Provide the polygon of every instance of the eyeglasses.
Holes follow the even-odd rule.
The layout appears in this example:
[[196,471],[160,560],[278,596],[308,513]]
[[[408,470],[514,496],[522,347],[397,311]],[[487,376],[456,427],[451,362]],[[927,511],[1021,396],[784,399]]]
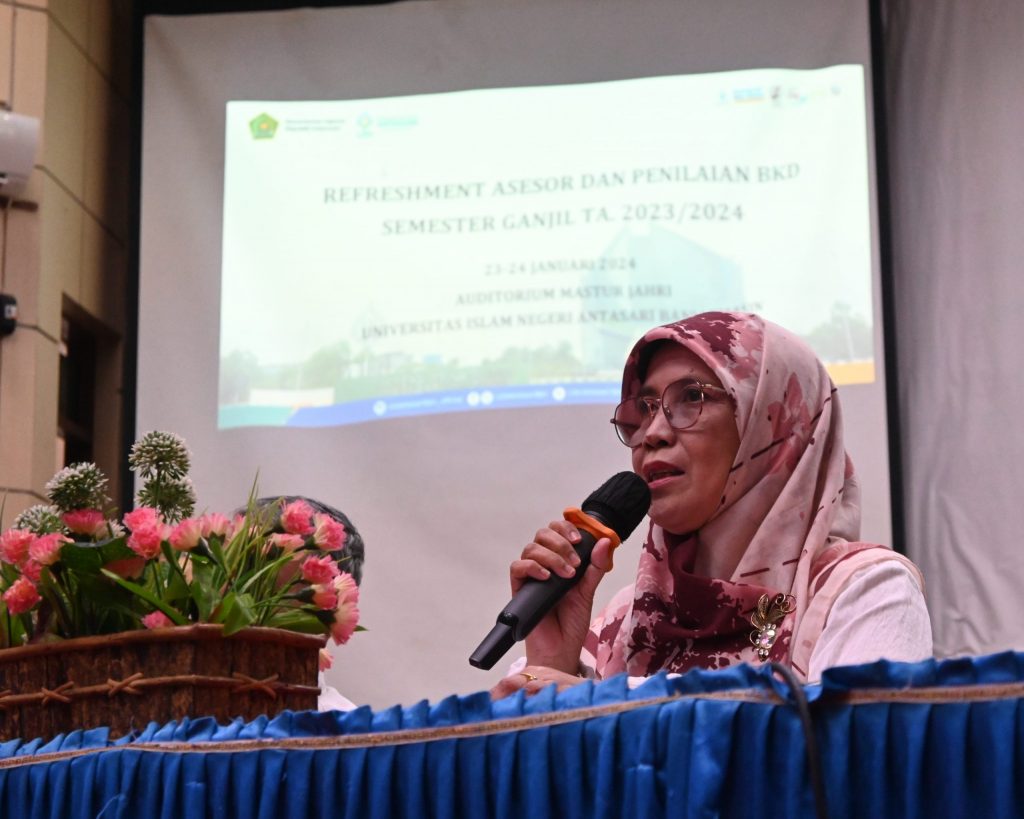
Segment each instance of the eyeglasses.
[[618,405],[610,422],[614,425],[618,437],[623,444],[632,448],[640,444],[648,427],[660,408],[672,429],[683,430],[693,426],[700,417],[706,399],[719,400],[729,394],[722,388],[688,378],[668,384],[660,399],[648,396],[640,396],[627,399]]

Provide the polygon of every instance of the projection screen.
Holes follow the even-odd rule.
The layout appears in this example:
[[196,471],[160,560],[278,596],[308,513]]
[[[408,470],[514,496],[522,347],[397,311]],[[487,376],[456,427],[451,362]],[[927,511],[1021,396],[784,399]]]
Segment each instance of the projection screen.
[[[222,511],[242,505],[255,481],[262,495],[307,494],[345,510],[368,543],[361,618],[367,629],[338,650],[328,680],[354,701],[378,707],[488,688],[499,675],[470,668],[466,660],[507,598],[507,566],[536,530],[630,463],[608,424],[624,355],[638,335],[651,326],[707,309],[752,309],[802,335],[827,363],[845,402],[849,448],[864,487],[864,538],[888,543],[891,535],[866,4],[615,2],[450,2],[425,0],[366,7],[147,18],[145,33],[137,430],[164,429],[180,433],[191,447],[200,508]],[[630,581],[645,525],[620,550],[599,602]]]

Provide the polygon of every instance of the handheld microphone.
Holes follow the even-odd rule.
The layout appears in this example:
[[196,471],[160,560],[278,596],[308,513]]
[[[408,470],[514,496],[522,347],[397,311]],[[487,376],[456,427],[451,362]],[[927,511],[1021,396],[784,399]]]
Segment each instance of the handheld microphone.
[[567,507],[563,516],[576,526],[582,538],[574,547],[581,561],[572,578],[565,578],[553,573],[544,580],[528,579],[498,615],[496,624],[469,658],[470,665],[487,670],[510,649],[516,641],[524,639],[547,613],[582,576],[589,565],[594,544],[602,537],[610,537],[613,549],[629,536],[647,513],[651,502],[650,491],[644,480],[632,472],[621,472],[609,479],[583,502],[581,509]]

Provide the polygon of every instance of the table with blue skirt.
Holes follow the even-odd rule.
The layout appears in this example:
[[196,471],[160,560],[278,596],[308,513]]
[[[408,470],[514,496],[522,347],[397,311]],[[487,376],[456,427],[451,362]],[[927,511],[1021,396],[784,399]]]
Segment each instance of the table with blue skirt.
[[203,718],[151,725],[134,735],[111,740],[106,729],[73,732],[48,741],[11,741],[0,745],[0,817],[190,817],[506,817],[513,819],[629,817],[995,817],[1024,816],[1024,654],[1008,652],[989,656],[907,664],[882,662],[827,671],[820,684],[800,686],[771,668],[745,666],[679,676],[657,675],[631,691],[624,676],[555,693],[553,686],[529,699],[521,693],[493,703],[485,692],[375,711],[366,706],[350,712],[295,712],[225,725]]

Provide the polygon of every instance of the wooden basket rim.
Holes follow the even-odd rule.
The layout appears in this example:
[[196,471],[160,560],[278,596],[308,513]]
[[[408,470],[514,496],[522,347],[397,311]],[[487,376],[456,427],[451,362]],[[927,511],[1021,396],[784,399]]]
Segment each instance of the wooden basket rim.
[[221,639],[274,643],[302,647],[325,647],[327,640],[327,635],[309,634],[276,628],[260,627],[247,627],[225,637],[223,624],[202,624],[152,629],[141,629],[32,644],[4,649],[0,649],[0,664],[32,656],[75,651],[93,651],[100,647],[126,644],[216,640]]

